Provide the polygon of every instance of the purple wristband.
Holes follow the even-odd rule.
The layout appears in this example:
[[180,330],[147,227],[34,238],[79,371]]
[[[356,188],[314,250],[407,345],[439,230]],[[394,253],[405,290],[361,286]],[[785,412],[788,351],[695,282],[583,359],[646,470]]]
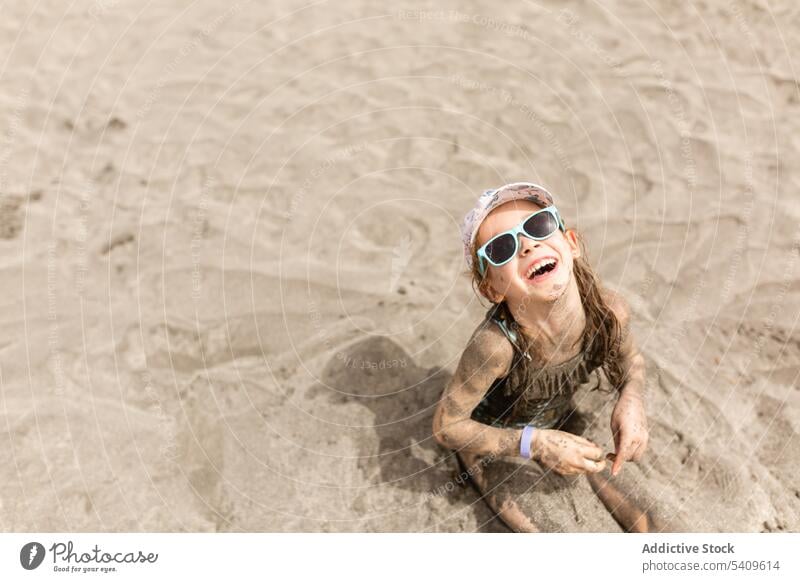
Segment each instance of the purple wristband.
[[520,444],[520,452],[521,456],[527,459],[531,459],[531,453],[532,437],[535,427],[528,425],[523,429]]

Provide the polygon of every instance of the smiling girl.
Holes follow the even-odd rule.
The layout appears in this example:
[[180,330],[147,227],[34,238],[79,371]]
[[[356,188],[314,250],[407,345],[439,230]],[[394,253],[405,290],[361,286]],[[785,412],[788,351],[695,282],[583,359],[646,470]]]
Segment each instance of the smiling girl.
[[[610,517],[629,532],[659,529],[652,514],[642,509],[615,486],[606,469],[606,459],[613,462],[609,474],[616,476],[626,461],[639,461],[647,447],[648,433],[642,393],[645,379],[644,361],[634,343],[629,327],[630,312],[624,298],[602,287],[587,262],[577,232],[567,229],[550,193],[536,184],[521,182],[485,191],[465,218],[462,232],[466,261],[478,292],[494,304],[472,335],[454,375],[443,394],[433,420],[433,434],[441,444],[456,451],[460,463],[494,511],[515,531],[582,531],[619,530]],[[616,450],[606,455],[598,445],[582,437],[572,398],[578,387],[602,368],[618,395],[610,421]],[[578,507],[599,499],[609,511],[580,516]],[[570,492],[566,497],[549,495],[557,489]]]

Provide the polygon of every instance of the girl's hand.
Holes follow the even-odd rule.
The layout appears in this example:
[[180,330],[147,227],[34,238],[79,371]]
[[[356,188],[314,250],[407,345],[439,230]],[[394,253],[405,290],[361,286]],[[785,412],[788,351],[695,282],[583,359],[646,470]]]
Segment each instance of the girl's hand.
[[605,466],[602,448],[582,437],[564,431],[545,429],[534,430],[532,445],[532,457],[542,465],[562,475],[570,475],[601,471]]
[[613,461],[611,473],[614,477],[620,472],[623,462],[640,460],[646,449],[648,441],[648,435],[647,420],[641,395],[636,391],[623,389],[612,413],[611,420],[611,428],[615,443],[615,454],[607,457]]

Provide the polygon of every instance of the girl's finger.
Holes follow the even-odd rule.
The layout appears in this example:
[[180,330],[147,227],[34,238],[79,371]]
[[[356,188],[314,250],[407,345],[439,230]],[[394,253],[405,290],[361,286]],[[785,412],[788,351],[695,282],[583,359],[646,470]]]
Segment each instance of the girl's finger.
[[594,443],[583,437],[581,437],[577,435],[573,435],[574,440],[576,440],[578,444],[588,447],[598,447]]
[[596,461],[589,459],[585,459],[585,465],[586,469],[591,472],[598,472],[603,470],[605,466],[605,460]]
[[613,476],[617,475],[623,463],[630,458],[630,451],[631,447],[630,442],[625,439],[621,439],[620,445],[617,449],[615,458],[611,472]]
[[638,446],[631,458],[631,460],[638,461],[642,458],[646,449],[647,443],[646,441],[642,441]]
[[596,446],[592,445],[591,447],[586,447],[581,451],[584,457],[587,459],[598,462],[603,460],[603,453],[602,449]]

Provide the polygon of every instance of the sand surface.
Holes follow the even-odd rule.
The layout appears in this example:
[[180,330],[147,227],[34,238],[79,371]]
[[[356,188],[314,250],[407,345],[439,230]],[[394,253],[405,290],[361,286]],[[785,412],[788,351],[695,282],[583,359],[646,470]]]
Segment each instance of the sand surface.
[[[470,487],[454,486],[455,460],[429,436],[433,407],[457,365],[462,348],[485,311],[465,278],[457,224],[483,188],[521,179],[545,183],[555,194],[566,220],[584,234],[593,264],[607,285],[624,293],[634,309],[634,330],[647,361],[651,444],[642,464],[626,466],[621,479],[647,503],[695,531],[800,531],[800,390],[800,197],[800,102],[793,56],[800,53],[800,15],[794,2],[676,3],[416,3],[387,6],[365,1],[325,2],[101,1],[6,3],[0,21],[0,531],[505,531]],[[593,498],[553,493],[563,531],[616,528]],[[610,451],[610,400],[596,391],[579,397],[596,439]]]

